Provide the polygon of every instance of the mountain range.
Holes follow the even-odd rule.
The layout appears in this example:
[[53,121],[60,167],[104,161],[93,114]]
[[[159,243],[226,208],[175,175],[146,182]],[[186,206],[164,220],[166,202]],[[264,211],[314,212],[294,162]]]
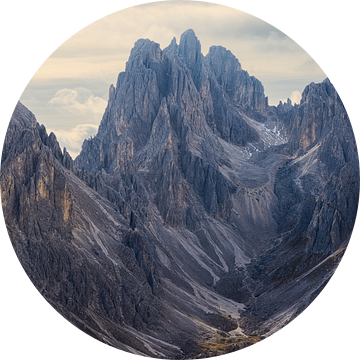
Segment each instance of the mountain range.
[[261,82],[244,70],[236,57],[224,47],[212,46],[205,57],[201,51],[201,45],[192,29],[181,34],[179,45],[175,38],[163,51],[158,44],[147,39],[138,40],[131,51],[125,71],[120,73],[115,86],[110,86],[108,104],[95,137],[84,141],[81,153],[73,160],[66,149],[61,150],[55,135],[37,122],[35,117],[20,101],[15,109],[6,134],[1,162],[1,195],[6,225],[17,256],[34,285],[54,308],[73,324],[96,339],[122,350],[151,357],[176,359],[209,357],[244,348],[269,336],[298,316],[316,297],[332,276],[348,244],[356,216],[359,190],[359,164],[355,140],[346,111],[329,78],[318,84],[311,83],[303,91],[300,104],[293,105],[290,100],[275,107],[269,105]]

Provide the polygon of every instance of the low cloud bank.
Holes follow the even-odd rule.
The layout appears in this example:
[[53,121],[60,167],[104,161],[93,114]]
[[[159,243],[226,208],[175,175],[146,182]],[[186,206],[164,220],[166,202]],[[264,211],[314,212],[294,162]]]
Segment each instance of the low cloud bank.
[[48,129],[48,132],[54,132],[61,146],[66,148],[70,154],[74,159],[80,152],[83,141],[91,136],[95,135],[99,124],[107,104],[106,100],[100,97],[94,96],[90,90],[82,87],[80,87],[73,89],[67,89],[67,88],[57,91],[55,95],[48,103],[52,108],[64,118],[64,122],[75,125],[70,129],[58,129],[60,126],[56,126],[57,129]]
[[79,116],[89,116],[92,120],[94,117],[97,119],[102,116],[107,105],[107,101],[102,98],[94,96],[90,90],[85,88],[80,87],[73,89],[62,89],[56,92],[55,96],[47,103],[57,110],[57,111],[74,115]]
[[59,142],[61,147],[66,147],[67,151],[69,152],[73,159],[80,153],[82,144],[84,140],[96,134],[98,126],[91,124],[81,124],[70,130],[56,130],[48,129],[48,133],[54,132]]
[[[301,92],[299,91],[293,91],[289,97],[292,102],[292,104],[300,104],[301,96]],[[282,103],[287,102],[287,99],[281,99]]]

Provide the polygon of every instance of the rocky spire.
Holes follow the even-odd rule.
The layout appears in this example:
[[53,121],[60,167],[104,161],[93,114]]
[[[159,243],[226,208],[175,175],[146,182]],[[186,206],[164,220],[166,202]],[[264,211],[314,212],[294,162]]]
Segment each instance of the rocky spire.
[[206,59],[210,67],[214,73],[219,84],[225,91],[233,103],[242,108],[250,115],[258,120],[264,119],[264,113],[267,107],[267,100],[264,93],[264,88],[260,81],[254,77],[249,75],[248,72],[243,70],[237,58],[227,49],[221,46],[212,46],[207,54]]
[[[322,83],[316,84],[313,82],[306,86],[302,94],[302,98],[300,104],[299,109],[291,125],[293,129],[291,129],[293,141],[300,142],[300,146],[305,149],[311,146],[331,131],[338,124],[337,117],[343,117],[346,113],[343,105],[334,87],[327,77]],[[343,129],[339,129],[336,134],[339,136]],[[346,126],[350,127],[350,123]]]
[[176,38],[174,37],[169,45],[163,51],[163,53],[167,55],[170,58],[174,58],[174,57],[179,55],[179,46],[176,41]]
[[191,28],[182,34],[180,38],[179,55],[184,62],[191,71],[195,70],[201,60],[201,46],[200,42],[196,36],[194,31]]
[[207,57],[208,61],[216,76],[221,81],[221,76],[225,69],[229,74],[232,73],[237,72],[242,70],[241,65],[239,61],[231,52],[231,51],[222,46],[211,46],[208,53]]
[[129,59],[126,64],[126,71],[130,71],[133,67],[134,69],[143,65],[147,67],[150,63],[155,62],[161,61],[162,56],[162,52],[159,44],[155,42],[148,39],[140,39],[135,42],[133,49],[132,49],[130,54]]

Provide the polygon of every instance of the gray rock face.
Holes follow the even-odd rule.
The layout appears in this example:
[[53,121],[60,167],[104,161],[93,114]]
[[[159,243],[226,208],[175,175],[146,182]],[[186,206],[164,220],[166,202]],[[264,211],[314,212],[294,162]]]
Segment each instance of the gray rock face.
[[157,358],[185,358],[218,355],[246,347],[277,331],[298,315],[318,294],[332,275],[348,243],[356,215],[359,189],[359,171],[356,144],[345,109],[329,80],[305,87],[300,106],[293,106],[290,101],[277,107],[268,106],[261,82],[247,74],[232,53],[222,47],[212,47],[206,57],[202,56],[200,43],[192,29],[181,35],[179,46],[174,39],[166,49],[147,39],[139,39],[132,50],[124,72],[119,74],[116,86],[110,85],[108,103],[96,136],[84,142],[80,155],[73,161],[65,149],[61,150],[54,134],[47,135],[45,128],[37,123],[33,114],[19,103],[10,122],[2,154],[1,183],[2,203],[9,234],[20,261],[33,283],[50,303],[73,324],[97,339],[123,350]]
[[241,107],[250,115],[257,120],[266,119],[262,115],[268,106],[267,99],[264,94],[264,89],[260,81],[243,70],[237,58],[228,50],[221,46],[212,46],[209,51],[207,58],[209,64],[215,75],[217,81],[232,101],[234,103]]

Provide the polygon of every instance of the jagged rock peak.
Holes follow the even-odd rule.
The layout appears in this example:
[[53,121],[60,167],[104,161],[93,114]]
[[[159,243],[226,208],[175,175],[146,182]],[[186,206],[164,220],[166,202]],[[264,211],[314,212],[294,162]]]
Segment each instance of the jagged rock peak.
[[57,140],[56,136],[52,131],[49,136],[46,138],[45,139],[44,143],[50,148],[52,149],[53,153],[58,160],[62,161],[63,155],[59,144]]
[[33,113],[29,110],[19,101],[18,102],[14,110],[12,117],[12,122],[9,124],[12,126],[20,126],[26,128],[32,128],[36,127],[36,119]]
[[116,97],[116,89],[112,83],[109,88],[109,92],[108,101],[107,109],[111,107],[112,103],[115,101]]
[[109,90],[109,100],[113,100],[115,96],[115,86],[114,88],[113,84],[111,84]]
[[217,75],[220,70],[224,68],[227,68],[229,72],[238,71],[242,71],[241,65],[238,59],[233,55],[231,51],[222,46],[211,46],[208,53],[206,57],[208,60],[216,75]]
[[190,70],[194,69],[199,61],[201,57],[201,46],[200,42],[196,36],[194,31],[191,28],[182,34],[180,38],[179,53],[182,59]]
[[68,152],[65,146],[63,149],[63,158],[62,163],[64,167],[70,170],[73,170],[73,160],[71,156]]
[[139,67],[143,64],[145,65],[149,62],[156,62],[161,61],[162,57],[162,51],[159,44],[155,42],[148,39],[140,39],[135,42],[134,46],[131,51],[129,59],[126,64],[126,72],[133,68]]
[[281,100],[279,100],[279,102],[278,106],[292,106],[292,102],[290,98],[288,98],[286,102],[284,100],[284,102]]
[[3,165],[5,161],[12,151],[15,151],[16,147],[19,146],[19,134],[22,134],[23,131],[27,131],[36,128],[36,119],[33,113],[30,111],[19,101],[16,106],[13,113],[6,135],[4,142],[2,154],[1,159],[1,164]]
[[243,70],[239,61],[229,50],[221,46],[211,46],[205,59],[211,69],[214,73],[217,81],[223,88],[231,100],[236,104],[241,107],[250,115],[259,121],[264,121],[262,114],[266,109],[268,105],[264,92],[264,88],[261,82],[254,77],[249,75],[247,71]]
[[174,37],[171,42],[163,51],[163,53],[169,57],[169,58],[173,58],[178,55],[179,47],[179,45],[178,45],[175,37]]
[[329,97],[337,97],[336,95],[336,91],[334,87],[330,81],[329,78],[325,78],[322,83],[316,83],[312,82],[308,85],[305,88],[302,94],[301,104],[314,100],[314,101],[318,101],[320,99],[324,100]]
[[194,44],[198,42],[200,46],[200,43],[193,29],[188,29],[181,34],[180,39],[180,45],[182,41],[183,42],[189,41],[189,44]]

